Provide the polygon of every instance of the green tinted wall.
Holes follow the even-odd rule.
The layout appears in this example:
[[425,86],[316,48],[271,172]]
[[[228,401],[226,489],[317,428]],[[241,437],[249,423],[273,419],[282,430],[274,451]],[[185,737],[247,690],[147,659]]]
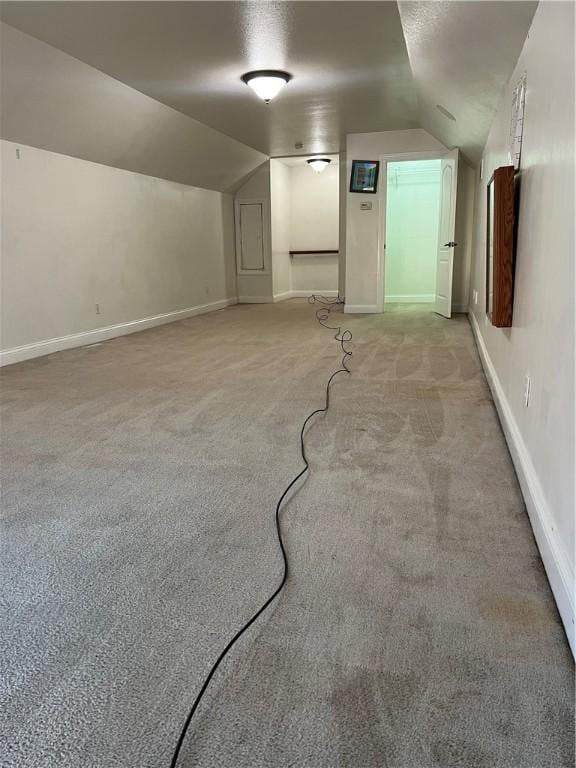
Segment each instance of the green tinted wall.
[[435,293],[436,263],[440,193],[440,160],[389,162],[387,168],[386,241],[385,272],[385,295],[387,301],[432,301]]

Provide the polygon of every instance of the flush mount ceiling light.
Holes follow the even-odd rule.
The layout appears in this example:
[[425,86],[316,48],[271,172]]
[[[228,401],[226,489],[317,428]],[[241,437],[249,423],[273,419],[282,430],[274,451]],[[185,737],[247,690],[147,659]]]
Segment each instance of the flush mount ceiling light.
[[253,89],[256,94],[268,104],[292,78],[290,74],[286,72],[278,70],[259,70],[249,72],[242,75],[241,80]]
[[306,161],[311,167],[315,172],[320,173],[330,164],[331,160],[330,158],[311,158]]

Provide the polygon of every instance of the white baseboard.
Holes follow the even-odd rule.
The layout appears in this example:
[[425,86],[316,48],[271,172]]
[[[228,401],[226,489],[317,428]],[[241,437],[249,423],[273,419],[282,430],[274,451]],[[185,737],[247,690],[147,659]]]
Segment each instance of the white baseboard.
[[5,366],[64,350],[96,343],[161,325],[218,310],[237,303],[236,297],[212,302],[207,304],[163,314],[74,334],[7,349],[0,352],[0,366]]
[[283,293],[274,295],[274,302],[282,301],[293,298],[308,298],[313,295],[322,296],[329,298],[335,298],[339,295],[337,290],[291,290]]
[[279,302],[292,298],[292,291],[286,291],[278,294],[274,294],[273,299],[274,303]]
[[316,290],[291,290],[291,298],[307,298],[313,295],[319,296],[323,296],[327,298],[334,298],[339,296],[338,290],[323,290],[320,289]]
[[[385,295],[385,303],[424,303],[435,304],[435,294],[421,294],[419,295]],[[452,304],[452,313],[468,313],[468,304]]]
[[271,303],[275,302],[274,296],[238,296],[237,303],[242,304],[250,304]]
[[[376,305],[353,305],[345,304],[344,311],[346,313],[352,314],[369,313],[380,313],[380,311]],[[452,313],[468,313],[468,305],[452,305]],[[420,302],[409,301],[406,298],[405,303],[418,303]],[[386,298],[386,302],[388,302],[389,298]],[[433,303],[433,299],[428,303]],[[325,293],[325,295],[330,295],[329,293]],[[336,291],[333,295],[337,295]],[[401,302],[404,303],[404,298]],[[395,303],[394,301],[389,303]],[[398,303],[400,303],[399,299]]]
[[344,313],[349,314],[379,313],[381,312],[377,306],[378,305],[355,305],[345,304],[344,309]]
[[398,295],[385,295],[385,302],[392,303],[435,303],[435,294],[429,294],[407,295],[400,294]]
[[484,369],[494,400],[503,430],[517,474],[538,548],[559,610],[573,655],[575,655],[575,629],[574,578],[573,570],[560,545],[558,531],[553,525],[551,513],[535,469],[495,369],[491,361],[476,319],[473,313],[469,313],[471,325]]

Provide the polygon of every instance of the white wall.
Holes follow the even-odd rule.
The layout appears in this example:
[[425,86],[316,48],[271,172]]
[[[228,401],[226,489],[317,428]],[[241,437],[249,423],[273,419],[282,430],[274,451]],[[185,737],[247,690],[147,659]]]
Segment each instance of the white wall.
[[2,67],[0,129],[2,138],[119,168],[205,188],[227,191],[251,171],[267,159],[265,155],[166,106],[94,68],[48,45],[5,24],[0,24]]
[[273,295],[275,299],[288,297],[292,288],[292,269],[290,256],[291,220],[291,179],[290,169],[282,162],[278,160],[270,160],[271,207],[272,229],[271,233],[272,245],[272,279]]
[[[479,294],[478,303],[471,306],[473,324],[491,381],[510,449],[515,463],[540,551],[568,634],[574,649],[574,253],[574,5],[570,3],[540,3],[514,74],[506,88],[486,144],[483,163],[483,178],[479,180],[477,193],[476,232],[471,285]],[[486,184],[495,168],[509,163],[507,154],[513,89],[523,72],[527,72],[527,93],[521,167],[513,323],[510,329],[496,329],[489,324],[484,311],[485,295]],[[531,377],[531,395],[528,409],[522,404],[526,374]]]
[[440,160],[426,160],[387,163],[385,280],[385,300],[389,302],[432,302],[435,298],[440,196]]
[[[382,180],[379,184],[379,194],[368,195],[346,192],[346,312],[379,312],[378,291],[385,277],[381,274],[378,244],[383,232],[383,207]],[[344,183],[349,184],[353,159],[377,160],[382,157],[418,153],[434,153],[439,156],[447,152],[447,148],[421,128],[408,130],[347,135],[346,164],[347,171]],[[456,216],[456,230],[460,235],[455,255],[453,290],[453,309],[459,312],[468,308],[468,281],[472,230],[473,170],[460,159],[458,178],[458,196]],[[364,211],[360,209],[361,202],[372,202],[372,210]]]
[[234,198],[237,204],[243,201],[262,201],[263,205],[264,225],[263,242],[265,271],[260,274],[237,274],[237,284],[238,300],[245,303],[256,302],[273,302],[271,232],[271,165],[269,160],[263,164],[254,172],[250,176],[236,192]]
[[467,312],[470,301],[469,289],[474,235],[474,211],[476,188],[476,180],[475,169],[461,160],[458,165],[458,184],[456,206],[455,240],[458,244],[454,250],[453,282],[452,295],[452,311],[457,312]]
[[[124,325],[166,314],[152,323],[174,319],[208,308],[216,308],[235,301],[233,206],[231,196],[122,170],[15,143],[1,141],[2,234],[2,361],[10,362],[146,327],[148,323]],[[92,333],[106,327],[109,331]]]
[[316,255],[294,256],[292,260],[292,290],[299,293],[316,293],[328,295],[337,294],[338,290],[338,255]]
[[[316,173],[305,164],[290,166],[290,250],[339,250],[339,171],[337,162],[333,161],[322,173]],[[332,255],[312,255],[294,256],[292,260],[292,288],[298,292],[313,291],[338,291],[338,254]]]
[[307,248],[318,250],[338,249],[339,239],[339,220],[338,215],[339,203],[338,166],[337,162],[333,162],[320,173],[316,173],[306,164],[292,166],[290,170],[291,198],[291,249],[296,250],[303,250]]

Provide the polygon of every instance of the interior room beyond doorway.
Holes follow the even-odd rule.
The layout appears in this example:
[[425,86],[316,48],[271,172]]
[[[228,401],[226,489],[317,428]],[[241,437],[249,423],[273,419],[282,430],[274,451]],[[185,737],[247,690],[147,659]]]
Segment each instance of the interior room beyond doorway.
[[440,200],[441,159],[390,161],[386,167],[386,241],[384,279],[385,303],[433,303],[435,299]]
[[317,292],[336,296],[338,289],[339,215],[339,155],[321,155],[325,162],[316,169],[309,163],[316,157],[308,156],[271,159],[270,163],[273,291],[275,297],[302,296]]

